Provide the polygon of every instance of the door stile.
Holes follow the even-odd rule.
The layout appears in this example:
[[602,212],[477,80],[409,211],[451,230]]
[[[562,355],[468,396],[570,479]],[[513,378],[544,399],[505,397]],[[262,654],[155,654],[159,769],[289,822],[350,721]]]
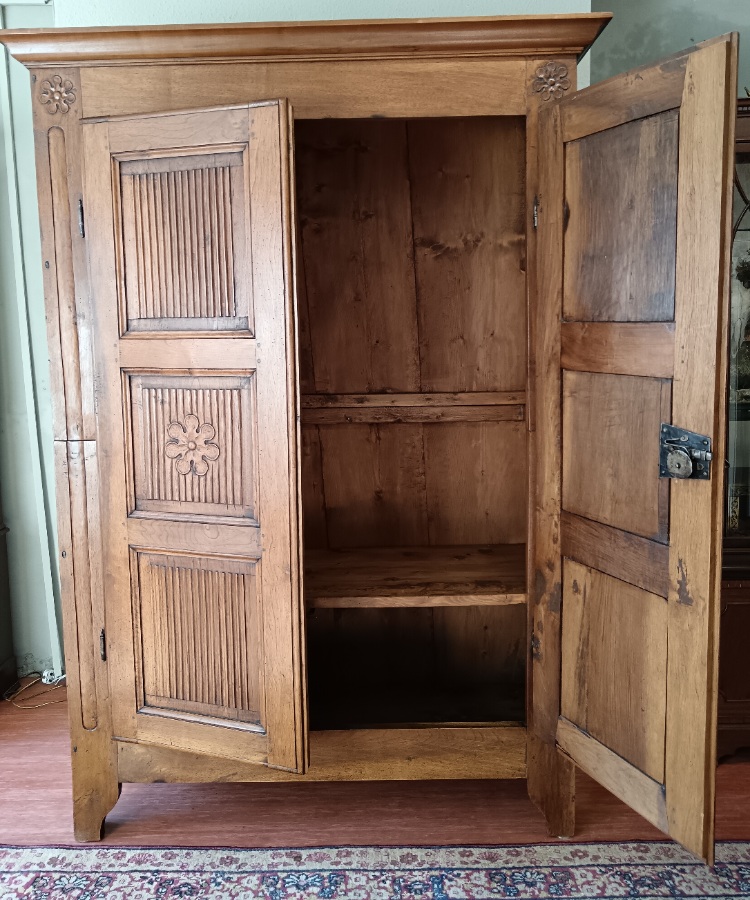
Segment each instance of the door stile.
[[539,159],[539,229],[537,237],[538,283],[535,353],[535,451],[533,579],[530,583],[530,639],[531,671],[529,713],[528,789],[531,798],[545,814],[551,834],[571,836],[574,829],[575,770],[572,761],[558,751],[556,744],[557,725],[560,708],[560,689],[562,564],[560,552],[561,484],[561,341],[564,179],[562,123],[559,106],[543,111],[539,117],[539,146],[545,148]]
[[[668,611],[667,706],[665,772],[667,817],[671,834],[695,853],[713,862],[718,672],[718,633],[720,609],[721,539],[723,528],[724,471],[726,418],[724,414],[727,356],[722,338],[727,332],[729,301],[730,261],[731,169],[721,161],[733,159],[735,115],[737,36],[715,44],[688,56],[680,118],[678,195],[691,201],[680,205],[677,224],[677,265],[675,299],[676,334],[672,405],[672,424],[713,437],[714,458],[710,481],[689,480],[673,484],[670,500],[670,583]],[[707,743],[701,749],[689,736],[697,725],[693,715],[684,713],[697,707],[705,708]],[[705,171],[722,172],[723,184],[705,191]],[[719,322],[719,341],[706,340]],[[698,561],[697,574],[685,563],[687,559]],[[698,267],[689,264],[696,256],[705,261]],[[715,370],[714,381],[701,376]],[[696,641],[696,634],[707,637]]]
[[[111,278],[112,271],[120,278],[119,262],[115,258],[115,237],[110,205],[104,198],[112,196],[111,166],[95,165],[95,161],[110,160],[109,136],[107,129],[83,129],[82,140],[85,194],[90,228],[95,227],[100,240],[98,252],[89,254],[89,266],[92,289],[92,317],[98,342],[102,344],[102,335],[114,333],[116,326],[111,319],[118,314],[117,304],[108,302],[111,298],[97,295],[95,286]],[[113,733],[127,733],[135,729],[136,692],[134,682],[122,677],[124,672],[134,672],[135,664],[132,643],[125,638],[132,633],[132,615],[129,599],[127,604],[106,604],[106,617],[109,636],[109,657],[120,656],[123,666],[109,666],[110,696],[112,700]],[[105,582],[109,582],[111,592],[130,599],[130,575],[123,567],[123,559],[118,548],[127,544],[127,529],[125,519],[127,504],[125,481],[117,478],[102,478],[100,482],[100,500],[103,556],[105,560],[118,562],[105,572]],[[107,439],[97,441],[100,472],[118,472],[125,470],[126,462],[124,429],[120,417],[112,417],[106,428]],[[110,370],[98,370],[95,382],[95,401],[98,408],[110,409],[122,403],[122,387],[119,376],[112,377],[115,366]],[[113,354],[118,354],[117,343],[108,350]]]
[[[248,110],[251,140],[248,161],[250,172],[267,171],[275,159],[282,159],[279,183],[250,181],[254,204],[251,219],[254,292],[258,325],[258,367],[261,372],[265,358],[285,359],[284,371],[267,372],[258,383],[258,405],[267,412],[258,434],[260,457],[265,456],[265,479],[260,488],[260,504],[265,513],[261,529],[264,610],[265,718],[268,737],[268,766],[301,771],[304,761],[304,717],[300,671],[302,664],[302,615],[298,512],[297,418],[298,394],[294,337],[294,301],[294,284],[292,250],[293,245],[291,183],[292,139],[289,128],[291,109],[285,100],[277,106],[255,106]],[[271,412],[280,420],[273,433],[281,434],[280,421],[283,416],[286,441],[281,447],[270,433],[264,437],[263,427],[269,424]],[[285,533],[288,552],[277,553],[278,535]],[[292,580],[291,604],[284,601],[287,578]],[[278,273],[282,275],[266,282],[263,273]],[[272,223],[281,220],[284,224],[283,231],[273,228]],[[259,213],[268,219],[268,224],[258,222]],[[278,118],[278,127],[271,126],[274,118]]]
[[284,275],[287,294],[291,299],[287,323],[287,390],[290,400],[289,409],[290,457],[291,475],[294,488],[290,495],[290,519],[294,531],[291,542],[291,565],[293,596],[300,597],[294,619],[294,636],[295,658],[294,662],[297,734],[297,746],[301,748],[302,772],[309,767],[310,761],[305,624],[303,539],[302,534],[302,470],[300,452],[302,445],[301,422],[301,391],[299,369],[299,322],[297,280],[298,264],[298,243],[295,230],[297,221],[294,128],[294,112],[290,103],[286,102],[280,116],[281,146],[287,148],[288,165],[282,170],[282,206],[287,212],[285,219],[287,226],[284,233]]

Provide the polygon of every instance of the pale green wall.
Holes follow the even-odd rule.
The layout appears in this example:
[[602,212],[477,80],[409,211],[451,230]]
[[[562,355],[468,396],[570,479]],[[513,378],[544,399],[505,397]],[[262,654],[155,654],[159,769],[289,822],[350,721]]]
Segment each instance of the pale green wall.
[[[14,645],[21,671],[51,667],[59,670],[58,629],[55,621],[56,551],[47,552],[48,540],[54,545],[53,479],[51,414],[35,194],[30,101],[27,71],[12,60],[9,67],[12,96],[12,118],[2,109],[2,128],[14,127],[20,217],[13,218],[13,207],[4,191],[8,169],[0,148],[0,209],[0,479],[6,519],[11,528],[9,540]],[[590,11],[589,0],[473,0],[461,3],[454,0],[322,0],[278,0],[262,2],[186,0],[56,0],[53,23],[57,27],[251,21],[563,13]],[[51,27],[53,6],[17,6],[5,6],[6,27]],[[20,277],[10,235],[15,228],[23,247]],[[588,70],[586,61],[579,71],[579,83],[587,83]],[[28,325],[23,300],[24,288],[28,297]],[[47,493],[48,508],[45,515],[44,500]]]
[[594,46],[591,53],[591,81],[595,82],[630,68],[653,61],[688,47],[697,42],[731,31],[740,31],[740,70],[739,75],[740,95],[745,96],[743,84],[750,88],[750,0],[592,0],[592,11],[612,11],[615,18]]
[[[0,302],[0,487],[7,526],[13,641],[20,672],[50,668],[61,671],[61,650],[56,603],[56,552],[52,550],[54,513],[50,495],[53,479],[51,417],[39,240],[28,71],[12,60],[0,77]],[[53,23],[52,7],[0,4],[5,27],[50,27]]]
[[213,0],[129,0],[56,0],[56,26],[69,26],[195,23],[202,22],[226,22],[408,17],[560,13],[589,11],[589,0],[353,0]]

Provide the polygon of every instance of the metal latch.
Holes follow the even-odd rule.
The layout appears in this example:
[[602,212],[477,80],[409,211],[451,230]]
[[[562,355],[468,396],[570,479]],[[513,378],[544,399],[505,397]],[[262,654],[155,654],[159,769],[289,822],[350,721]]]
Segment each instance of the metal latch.
[[684,479],[690,478],[706,480],[710,478],[710,472],[712,456],[711,447],[711,439],[707,436],[689,431],[685,429],[662,423],[660,429],[660,477]]

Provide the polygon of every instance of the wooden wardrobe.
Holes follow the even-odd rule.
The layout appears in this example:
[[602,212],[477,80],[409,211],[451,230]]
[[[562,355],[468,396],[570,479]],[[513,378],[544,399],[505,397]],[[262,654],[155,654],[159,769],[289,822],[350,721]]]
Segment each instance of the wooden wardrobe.
[[96,841],[122,782],[525,778],[554,835],[573,835],[575,764],[696,854],[712,859],[730,198],[737,36],[718,38],[664,61],[576,92],[576,61],[609,20],[606,14],[585,15],[4,32],[3,42],[31,71],[55,420],[60,547],[72,740],[76,837]]

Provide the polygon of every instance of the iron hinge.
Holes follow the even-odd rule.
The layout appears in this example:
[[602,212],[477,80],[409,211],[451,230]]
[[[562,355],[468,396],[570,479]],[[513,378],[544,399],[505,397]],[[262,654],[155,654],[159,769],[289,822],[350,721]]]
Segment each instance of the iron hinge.
[[712,454],[710,437],[667,424],[663,422],[660,427],[660,443],[659,474],[663,478],[689,479],[687,478],[706,480],[710,478]]
[[78,204],[78,225],[80,236],[85,239],[85,230],[84,209],[83,200],[79,197]]
[[539,203],[538,196],[535,196],[533,203],[533,227],[536,231],[538,227],[538,223]]
[[100,646],[100,656],[102,661],[107,661],[106,643],[106,639],[105,630],[101,628],[100,634],[100,638],[99,642]]

